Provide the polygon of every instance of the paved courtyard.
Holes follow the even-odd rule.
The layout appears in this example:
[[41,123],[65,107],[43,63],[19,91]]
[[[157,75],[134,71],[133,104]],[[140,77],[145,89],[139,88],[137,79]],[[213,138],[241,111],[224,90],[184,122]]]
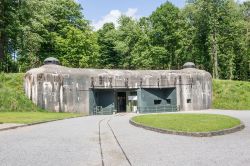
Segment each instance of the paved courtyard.
[[0,131],[0,166],[44,166],[84,166],[95,165],[118,166],[122,165],[145,166],[175,165],[178,166],[209,166],[213,165],[224,166],[250,166],[250,111],[226,111],[210,110],[201,112],[206,113],[215,113],[229,115],[239,118],[246,126],[245,130],[227,135],[204,138],[189,137],[163,134],[150,131],[135,127],[129,124],[129,119],[136,114],[121,114],[109,116],[90,116],[53,122],[32,126],[5,131]]

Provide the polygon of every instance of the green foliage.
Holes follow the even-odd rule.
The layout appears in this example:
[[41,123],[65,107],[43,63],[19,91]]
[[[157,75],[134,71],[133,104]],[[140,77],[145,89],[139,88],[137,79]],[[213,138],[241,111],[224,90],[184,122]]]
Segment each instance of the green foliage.
[[65,113],[60,113],[42,112],[0,112],[0,123],[12,123],[27,124],[41,122],[54,120],[58,120],[68,118],[78,117],[82,116],[81,114]]
[[191,44],[192,44],[192,54],[194,61],[200,68],[205,69],[212,73],[214,78],[230,79],[249,80],[249,55],[246,51],[246,44],[245,40],[246,32],[244,27],[247,25],[247,21],[244,18],[242,10],[245,10],[243,6],[241,6],[232,0],[221,0],[217,1],[209,0],[198,0],[189,4],[183,11],[184,18],[187,18],[186,23],[189,30],[191,30],[193,36]]
[[[0,49],[3,55],[3,58],[15,54],[17,57],[19,71],[24,71],[42,65],[44,59],[51,56],[55,57],[61,60],[63,65],[74,67],[93,67],[97,65],[98,47],[96,34],[91,29],[88,22],[81,13],[82,7],[73,0],[46,0],[42,1],[38,0],[30,0],[28,1],[14,1],[14,3],[8,3],[11,1],[1,1],[1,4],[8,7],[0,8],[0,12],[4,13],[6,17],[0,19],[6,26],[3,30],[0,28],[0,42],[4,44],[4,49]],[[7,72],[16,70],[9,70],[6,65],[2,65],[1,70]],[[8,44],[7,41],[11,41]]]
[[153,63],[154,60],[152,55],[150,54],[151,46],[152,48],[151,41],[150,36],[149,36],[151,32],[150,23],[149,19],[145,17],[142,17],[136,25],[137,26],[139,26],[138,32],[139,36],[138,40],[135,45],[131,53],[132,62],[131,60],[132,65],[139,69],[150,69],[154,68]]
[[139,39],[139,27],[136,21],[131,18],[126,16],[122,16],[119,20],[119,25],[118,29],[116,33],[117,33],[115,44],[115,50],[117,51],[121,58],[120,57],[120,62],[119,66],[122,68],[127,69],[135,69],[136,67],[132,65],[132,52],[135,46]]
[[242,110],[250,110],[250,82],[239,81],[221,80],[213,80],[213,106],[211,107],[218,109],[223,109]]
[[119,68],[119,63],[121,59],[121,58],[115,48],[116,44],[116,36],[117,36],[114,24],[112,23],[107,23],[103,25],[103,28],[98,31],[98,45],[100,46],[98,62],[98,66],[101,68]]
[[155,114],[151,115],[145,115],[133,117],[132,120],[140,124],[152,127],[176,131],[193,132],[204,132],[217,131],[234,127],[240,124],[240,120],[238,119],[223,115],[207,114]]
[[18,26],[19,24],[17,10],[15,10],[19,8],[19,1],[17,0],[8,1],[4,0],[0,0],[0,71],[5,71],[12,72],[16,70],[16,65],[13,65],[14,61],[10,58],[11,53],[15,51],[16,49],[16,35],[18,31]]
[[98,43],[100,47],[99,67],[134,69],[181,69],[183,64],[188,61],[194,62],[199,69],[203,69],[208,71],[212,74],[214,78],[242,80],[250,80],[250,75],[249,62],[250,58],[249,49],[249,20],[249,3],[239,4],[232,0],[221,0],[217,1],[209,0],[197,0],[193,1],[189,1],[183,9],[179,9],[169,2],[164,3],[159,7],[148,17],[144,17],[137,21],[123,15],[119,21],[119,26],[115,29],[113,24],[106,24],[98,32]]
[[67,26],[62,30],[61,35],[53,34],[54,36],[55,46],[55,50],[63,56],[58,57],[63,65],[70,67],[74,67],[78,68],[83,67],[92,67],[96,66],[97,62],[98,48],[96,35],[92,32],[88,31],[84,31],[76,28],[74,27],[69,27]]
[[[179,9],[169,2],[167,2],[163,4],[153,12],[151,16],[149,17],[152,25],[152,31],[151,36],[152,44],[155,46],[165,47],[165,50],[161,49],[161,50],[159,61],[163,64],[159,64],[165,68],[175,68],[179,66],[176,62],[177,58],[175,53],[179,46],[179,39],[180,39],[178,35],[179,21]],[[163,56],[162,52],[166,54]]]
[[34,105],[31,100],[30,100],[24,95],[24,91],[23,82],[24,74],[20,73],[21,74],[8,74],[0,73],[0,112],[28,112],[32,111],[36,112],[37,111],[46,111],[44,110],[43,110]]
[[9,72],[17,72],[26,71],[31,68],[38,67],[42,65],[44,59],[51,56],[59,59],[63,65],[71,67],[119,68],[122,69],[181,69],[183,64],[188,61],[194,62],[199,69],[203,69],[209,71],[215,78],[235,80],[250,80],[250,70],[249,66],[250,62],[250,1],[240,4],[233,0],[189,0],[184,8],[180,9],[169,2],[165,2],[160,6],[148,17],[143,17],[138,20],[125,16],[121,16],[118,21],[119,25],[116,28],[113,23],[107,23],[98,31],[94,32],[89,25],[89,21],[85,19],[82,13],[82,7],[73,0],[14,0],[12,1],[0,0],[0,71]]

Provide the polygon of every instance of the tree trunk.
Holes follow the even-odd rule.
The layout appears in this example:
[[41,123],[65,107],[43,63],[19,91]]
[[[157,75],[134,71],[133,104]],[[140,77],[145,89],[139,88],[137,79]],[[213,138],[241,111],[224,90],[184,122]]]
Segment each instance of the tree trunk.
[[219,78],[218,75],[218,58],[217,43],[216,36],[216,32],[214,31],[212,35],[212,57],[211,57],[213,69],[213,78],[217,79]]
[[229,55],[231,56],[230,59],[229,66],[230,74],[229,78],[231,81],[234,77],[233,69],[235,68],[233,68],[234,62],[233,63],[234,58],[233,55]]

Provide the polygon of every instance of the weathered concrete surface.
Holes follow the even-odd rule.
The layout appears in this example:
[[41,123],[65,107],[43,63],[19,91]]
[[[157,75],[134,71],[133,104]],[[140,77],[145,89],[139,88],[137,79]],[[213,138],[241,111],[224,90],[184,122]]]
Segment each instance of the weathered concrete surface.
[[0,132],[0,165],[9,166],[27,166],[31,165],[66,166],[102,165],[99,142],[99,121],[104,119],[101,124],[101,134],[104,162],[105,165],[114,163],[120,165],[128,165],[121,151],[107,125],[107,121],[111,118],[110,125],[132,165],[137,166],[152,165],[167,166],[192,166],[196,165],[209,166],[233,166],[237,165],[244,166],[248,166],[250,162],[250,111],[213,111],[201,111],[201,113],[215,113],[229,115],[241,119],[246,126],[244,130],[234,133],[222,136],[218,136],[206,138],[201,138],[180,136],[163,134],[150,131],[133,126],[129,124],[129,119],[135,114],[129,114],[122,116],[94,116],[71,119],[43,124],[12,130]]
[[176,96],[177,104],[181,111],[193,110],[208,109],[211,107],[212,91],[212,77],[207,71],[195,69],[191,64],[191,68],[185,68],[181,70],[121,70],[99,69],[84,69],[68,68],[63,66],[52,64],[42,65],[40,68],[30,69],[25,76],[25,93],[34,103],[41,107],[54,112],[85,112],[86,114],[90,114],[89,110],[94,106],[92,102],[91,95],[93,89],[119,89],[128,90],[132,89],[136,90],[142,88],[159,88],[157,89],[166,88],[176,88]]

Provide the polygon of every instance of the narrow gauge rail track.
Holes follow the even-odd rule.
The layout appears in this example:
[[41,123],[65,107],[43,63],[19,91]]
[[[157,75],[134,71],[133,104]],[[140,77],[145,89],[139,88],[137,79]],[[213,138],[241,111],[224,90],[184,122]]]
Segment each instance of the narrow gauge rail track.
[[[110,130],[114,138],[115,139],[118,146],[122,152],[122,153],[124,156],[127,162],[130,166],[132,166],[132,165],[126,153],[120,143],[111,125],[110,126],[110,121],[111,121],[113,117],[120,116],[124,116],[127,114],[117,114],[111,117],[107,120],[106,124]],[[98,130],[99,138],[99,145],[100,149],[101,159],[102,166],[105,166],[104,160],[103,149],[102,145],[101,130],[101,125],[103,121],[107,119],[108,118],[103,118],[105,119],[101,119],[98,124],[99,132]]]
[[100,120],[98,124],[99,130],[98,128],[99,132],[98,130],[99,140],[99,145],[101,157],[102,166],[104,166],[104,160],[102,146],[101,133],[101,122],[105,120],[105,118],[101,120]]

